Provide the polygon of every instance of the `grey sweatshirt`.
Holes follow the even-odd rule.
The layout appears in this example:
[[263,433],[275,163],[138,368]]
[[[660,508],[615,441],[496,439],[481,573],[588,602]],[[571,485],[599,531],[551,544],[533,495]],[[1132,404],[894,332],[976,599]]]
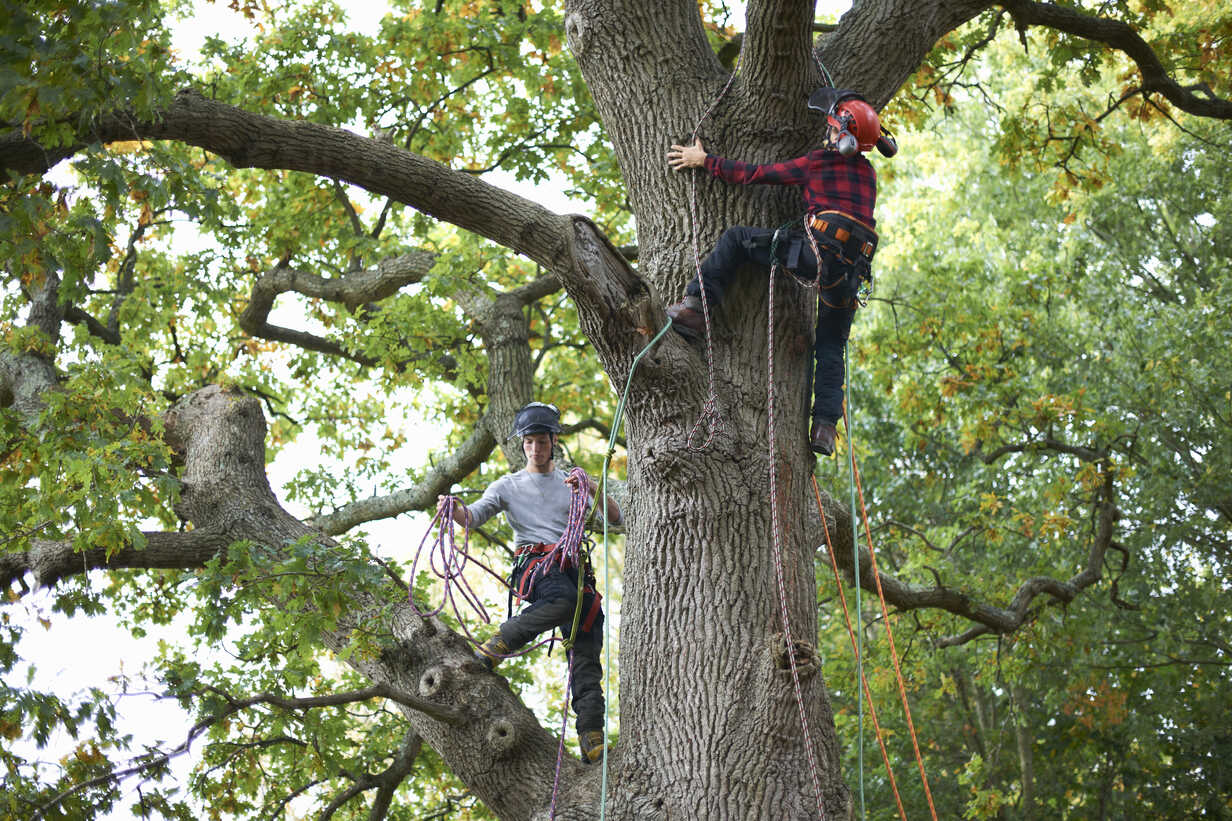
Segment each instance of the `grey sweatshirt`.
[[[515,544],[542,543],[552,544],[559,540],[567,525],[571,494],[570,488],[565,483],[566,474],[559,469],[543,474],[522,470],[499,478],[488,487],[480,499],[468,507],[471,527],[478,527],[502,510],[514,532]],[[618,519],[610,524],[620,524]]]

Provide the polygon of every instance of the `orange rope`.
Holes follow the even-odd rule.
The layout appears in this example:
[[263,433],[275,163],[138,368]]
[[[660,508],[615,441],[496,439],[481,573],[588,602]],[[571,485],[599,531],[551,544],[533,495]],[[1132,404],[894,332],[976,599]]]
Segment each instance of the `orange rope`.
[[[854,652],[858,652],[856,648],[856,637],[837,565],[825,515],[822,506],[816,477],[812,476],[812,482],[820,518],[822,522],[831,563],[847,627]],[[908,821],[891,766],[870,689],[862,667],[859,671],[861,680],[885,766],[896,802],[900,818],[904,821]]]
[[[880,601],[902,703],[925,793],[933,821],[937,821],[937,816],[908,702],[903,678],[894,641],[891,623],[877,567],[863,491],[853,449],[851,453],[851,465],[859,495],[861,510],[870,557],[871,569]],[[850,424],[844,405],[844,425],[850,432]],[[856,567],[856,579],[858,584],[859,568]]]

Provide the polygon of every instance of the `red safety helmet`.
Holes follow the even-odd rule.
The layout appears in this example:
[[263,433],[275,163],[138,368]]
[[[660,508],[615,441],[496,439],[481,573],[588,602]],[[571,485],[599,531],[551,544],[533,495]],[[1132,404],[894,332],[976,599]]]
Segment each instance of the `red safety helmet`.
[[834,127],[839,133],[834,142],[835,148],[845,156],[854,155],[857,151],[866,152],[875,147],[885,156],[892,157],[898,150],[892,135],[881,126],[877,113],[860,94],[851,90],[840,90],[827,87],[818,89],[811,94],[808,103],[809,107],[826,115],[827,125]]
[[827,123],[835,127],[840,133],[847,132],[856,138],[859,152],[871,151],[880,135],[881,128],[878,115],[868,103],[861,100],[848,100],[838,104],[833,113],[827,116]]

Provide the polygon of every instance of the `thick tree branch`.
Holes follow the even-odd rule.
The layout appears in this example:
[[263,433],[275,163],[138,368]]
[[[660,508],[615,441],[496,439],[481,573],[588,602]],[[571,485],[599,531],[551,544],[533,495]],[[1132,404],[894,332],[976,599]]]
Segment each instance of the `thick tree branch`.
[[[1232,119],[1232,102],[1218,97],[1208,88],[1199,86],[1184,87],[1170,75],[1151,46],[1129,25],[1122,21],[1088,15],[1076,9],[1051,3],[1032,2],[1028,0],[1007,0],[1001,3],[1011,14],[1020,28],[1028,26],[1042,26],[1104,44],[1125,53],[1136,64],[1143,79],[1142,90],[1160,94],[1178,108],[1191,114],[1219,119]],[[1203,97],[1196,94],[1195,89],[1204,91]]]
[[[1101,579],[1104,558],[1112,543],[1119,512],[1114,503],[1114,489],[1111,471],[1104,471],[1104,481],[1095,504],[1097,526],[1083,568],[1065,581],[1044,576],[1034,577],[1023,581],[1007,606],[997,606],[976,600],[969,593],[947,587],[940,581],[931,587],[906,583],[882,571],[878,571],[878,578],[888,604],[904,611],[928,608],[941,609],[977,623],[962,634],[941,639],[940,647],[956,646],[988,633],[1006,634],[1013,632],[1028,621],[1039,597],[1046,594],[1053,602],[1068,603]],[[849,579],[854,569],[850,513],[829,496],[823,495],[836,562]],[[877,587],[866,547],[860,546],[859,584],[866,590],[876,593]],[[819,531],[817,543],[823,546],[827,543]]]
[[[307,296],[344,304],[352,312],[362,305],[389,297],[406,285],[422,281],[437,260],[437,254],[429,251],[412,251],[402,255],[382,260],[371,268],[349,273],[340,278],[330,279],[280,266],[263,275],[255,286],[248,311],[263,310],[267,313],[274,297],[281,293],[291,291]],[[252,305],[259,303],[255,310]]]
[[406,285],[421,281],[435,263],[436,255],[430,252],[416,251],[401,256],[383,260],[372,268],[353,272],[336,279],[329,279],[281,265],[276,266],[259,277],[255,284],[248,305],[239,318],[240,327],[250,335],[294,345],[307,349],[352,360],[369,367],[379,364],[379,360],[348,350],[339,343],[305,332],[277,326],[267,321],[277,295],[290,292],[343,304],[352,312],[361,306],[390,296]]
[[857,3],[841,17],[836,32],[822,37],[818,49],[820,58],[839,87],[856,87],[878,109],[884,106],[925,59],[937,42],[948,33],[975,18],[994,4],[985,0],[883,0],[879,2]]
[[39,175],[60,160],[82,149],[87,143],[139,139],[170,139],[197,146],[222,157],[236,167],[298,170],[352,183],[369,191],[402,202],[432,216],[481,235],[525,255],[553,271],[566,259],[566,220],[531,201],[406,150],[338,128],[259,115],[203,96],[194,89],[184,89],[149,122],[122,111],[100,117],[79,134],[79,144],[49,152],[16,130],[0,138],[0,170]]
[[200,529],[181,533],[169,532],[143,532],[146,545],[142,548],[130,546],[109,553],[105,548],[74,549],[72,542],[32,539],[28,551],[0,554],[0,590],[6,590],[28,573],[32,574],[36,587],[50,587],[62,579],[97,569],[189,569],[201,567],[231,542],[222,532]]
[[447,457],[428,471],[424,478],[413,486],[387,495],[370,497],[344,506],[329,514],[310,520],[310,524],[323,533],[330,535],[340,534],[361,523],[396,516],[402,513],[434,506],[438,495],[448,493],[450,487],[476,469],[488,458],[496,444],[485,419],[481,419],[464,442]]
[[781,118],[797,119],[810,89],[818,83],[819,74],[812,64],[811,26],[813,14],[813,4],[781,0],[754,0],[747,5],[747,28],[742,46],[741,69],[745,91],[756,96],[774,98],[770,103]]

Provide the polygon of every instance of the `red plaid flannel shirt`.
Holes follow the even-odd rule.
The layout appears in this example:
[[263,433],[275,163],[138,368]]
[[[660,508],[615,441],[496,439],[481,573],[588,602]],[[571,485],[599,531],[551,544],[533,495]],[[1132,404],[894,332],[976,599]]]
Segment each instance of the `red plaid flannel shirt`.
[[787,161],[762,165],[746,163],[713,155],[706,155],[705,167],[711,174],[728,182],[739,184],[773,184],[802,186],[806,209],[810,214],[833,209],[854,216],[871,227],[876,225],[873,215],[876,197],[876,176],[872,165],[861,152],[847,158],[835,150],[816,149],[806,155]]

